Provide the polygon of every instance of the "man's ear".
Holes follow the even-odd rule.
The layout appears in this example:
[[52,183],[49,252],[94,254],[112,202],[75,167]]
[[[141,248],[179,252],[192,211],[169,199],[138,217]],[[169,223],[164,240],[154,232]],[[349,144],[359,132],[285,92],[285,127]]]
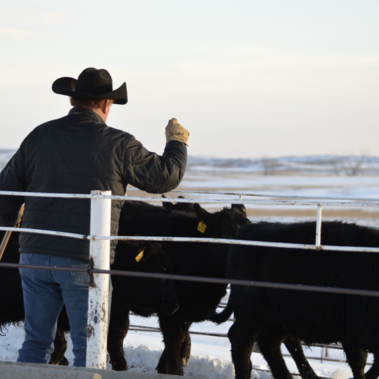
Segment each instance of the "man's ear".
[[110,100],[108,99],[106,99],[103,104],[101,108],[102,114],[103,112],[106,116],[109,112],[110,106]]

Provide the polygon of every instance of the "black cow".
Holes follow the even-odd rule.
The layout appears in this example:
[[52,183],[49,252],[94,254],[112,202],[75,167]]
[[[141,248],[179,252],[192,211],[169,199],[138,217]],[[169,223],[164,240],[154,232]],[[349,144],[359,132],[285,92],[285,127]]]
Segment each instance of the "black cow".
[[[194,204],[194,214],[169,210],[161,207],[127,201],[122,208],[120,219],[119,235],[134,235],[215,238],[231,238],[236,232],[240,226],[250,223],[246,216],[246,212],[243,206],[235,205],[212,214],[201,208],[199,204]],[[226,285],[195,282],[175,281],[175,290],[179,300],[179,310],[171,315],[165,315],[158,313],[160,326],[162,331],[165,344],[165,348],[157,367],[158,373],[165,373],[183,375],[182,363],[188,363],[190,349],[188,332],[190,325],[194,322],[201,322],[205,320],[207,315],[215,310],[226,291]],[[162,247],[169,257],[174,274],[183,275],[221,278],[225,276],[225,263],[229,246],[220,244],[163,242]],[[128,320],[125,320],[123,331],[120,335],[119,349],[122,350],[122,341],[127,331]],[[126,369],[126,363],[121,363],[113,366],[114,369]],[[118,247],[119,254],[122,245]]]
[[[253,342],[258,340],[260,348],[276,379],[287,379],[291,378],[280,351],[280,343],[286,339],[302,340],[307,344],[319,343],[324,344],[341,342],[355,379],[376,379],[379,374],[379,298],[373,297],[251,287],[232,285],[230,298],[226,309],[221,313],[212,317],[214,322],[224,322],[234,311],[235,321],[228,334],[232,347],[232,356],[237,379],[245,379],[250,378],[252,366],[250,359]],[[317,251],[297,249],[285,249],[236,245],[231,247],[227,262],[227,277],[235,279],[358,289],[379,291],[379,255],[371,253],[358,253],[338,251]],[[306,244],[314,244],[316,225],[314,221],[305,223],[283,224],[258,223],[242,227],[236,235],[235,239]],[[341,222],[323,222],[322,227],[322,245],[379,247],[379,231],[375,229]],[[364,374],[367,355],[371,351],[375,357],[373,366]]]
[[[301,343],[298,339],[292,338],[288,338],[284,340],[284,344],[294,360],[303,379],[316,379],[317,377],[314,371],[310,365],[304,353]],[[188,329],[187,332],[183,332],[182,344],[181,346],[180,353],[183,367],[187,367],[189,361],[191,350],[191,338]],[[184,203],[180,202],[176,203],[163,202],[163,207],[172,210],[182,211],[190,213],[195,213],[192,203]],[[178,197],[184,200],[184,197],[180,196]],[[164,194],[162,197],[165,198]],[[258,352],[260,351],[258,347]]]
[[[143,278],[124,276],[113,276],[112,281],[114,289],[113,293],[110,324],[108,338],[109,346],[113,346],[119,332],[114,325],[118,325],[118,314],[124,314],[125,308],[142,313],[152,314],[152,312],[171,313],[176,311],[178,307],[178,302],[175,292],[173,282],[169,280]],[[123,242],[122,252],[116,255],[115,261],[112,265],[112,269],[117,270],[140,272],[165,273],[171,273],[171,265],[160,244],[147,242]],[[24,312],[21,282],[18,269],[10,268],[0,268],[0,331],[9,324],[15,324],[24,320]],[[70,330],[67,316],[64,307],[58,319],[58,328],[56,338],[54,342],[55,348],[50,360],[50,364],[68,363],[64,356],[67,346],[64,333]],[[2,262],[19,263],[18,241],[18,233],[12,233],[11,237],[4,254]],[[119,351],[109,350],[111,362],[118,360]],[[2,240],[4,233],[0,231],[0,240]]]
[[[21,280],[18,269],[10,268],[0,268],[0,331],[2,331],[10,324],[16,324],[24,320],[23,294],[21,284]],[[18,241],[19,233],[12,233],[1,261],[3,263],[18,263],[20,255],[18,250],[19,248]],[[0,243],[2,240],[6,232],[0,231]]]

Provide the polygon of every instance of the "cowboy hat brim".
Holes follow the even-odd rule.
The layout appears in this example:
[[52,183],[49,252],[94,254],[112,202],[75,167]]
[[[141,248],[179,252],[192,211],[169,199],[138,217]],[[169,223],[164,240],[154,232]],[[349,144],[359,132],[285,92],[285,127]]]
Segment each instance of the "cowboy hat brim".
[[78,98],[97,99],[113,99],[115,104],[126,104],[128,100],[127,95],[127,88],[125,82],[117,89],[107,93],[102,94],[97,96],[83,92],[75,91],[77,80],[73,78],[67,77],[63,77],[54,81],[52,87],[53,93],[69,96]]

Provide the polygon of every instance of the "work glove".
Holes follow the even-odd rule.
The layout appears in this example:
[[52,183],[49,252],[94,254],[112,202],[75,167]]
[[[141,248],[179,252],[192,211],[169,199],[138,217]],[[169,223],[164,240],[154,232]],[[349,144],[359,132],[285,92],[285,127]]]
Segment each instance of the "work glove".
[[175,118],[173,118],[169,120],[168,124],[165,129],[166,139],[166,143],[167,143],[174,140],[181,142],[187,145],[188,147],[187,141],[190,134],[186,129],[179,124]]

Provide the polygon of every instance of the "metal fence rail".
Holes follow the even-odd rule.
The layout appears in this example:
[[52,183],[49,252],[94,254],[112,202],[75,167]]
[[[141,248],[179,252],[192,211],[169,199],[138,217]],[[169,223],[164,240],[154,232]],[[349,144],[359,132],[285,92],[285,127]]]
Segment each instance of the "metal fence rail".
[[[295,199],[324,200],[349,201],[378,202],[379,204],[379,199],[354,198],[332,197],[326,197],[320,196],[316,197],[308,196],[291,196],[287,195],[267,194],[255,194],[243,192],[234,192],[212,191],[176,190],[174,190],[169,193],[188,194],[198,194],[205,195],[212,194],[210,195],[233,196],[238,196],[241,201],[241,197],[254,197],[275,198],[292,199],[297,198]],[[141,191],[135,188],[131,188],[133,189],[128,189],[128,191]],[[170,200],[179,201],[183,201],[187,200],[179,199],[168,199]]]
[[11,263],[0,263],[0,267],[15,268],[21,268],[40,269],[58,271],[64,271],[85,272],[89,274],[104,274],[118,276],[123,276],[140,277],[158,279],[166,279],[182,281],[200,282],[222,284],[229,284],[246,286],[251,287],[256,287],[287,290],[308,291],[337,294],[366,296],[375,297],[379,297],[379,291],[364,290],[343,288],[313,286],[309,285],[293,284],[269,282],[251,281],[243,280],[215,278],[201,277],[168,274],[150,273],[97,269],[93,268],[90,266],[86,269],[73,268],[30,265]]
[[[229,196],[238,196],[239,200],[233,199],[222,199],[218,198],[202,199],[179,199],[148,197],[134,197],[110,195],[100,195],[53,193],[40,193],[28,192],[6,191],[0,191],[0,195],[4,195],[24,197],[25,196],[36,197],[59,198],[94,199],[128,200],[135,201],[170,202],[174,201],[180,203],[203,203],[226,204],[232,203],[237,204],[268,205],[284,205],[317,206],[356,207],[379,207],[379,199],[330,198],[287,196],[267,195],[253,194],[233,193],[195,192],[205,194],[213,194]],[[293,199],[291,200],[263,200],[247,199],[241,200],[241,196],[248,197],[262,197],[276,199],[274,198]],[[184,191],[180,193],[188,193],[188,191]],[[310,201],[302,201],[306,199]]]
[[[282,243],[259,241],[235,240],[228,239],[206,238],[169,237],[137,236],[106,236],[84,235],[70,233],[23,228],[0,227],[0,231],[6,231],[31,233],[38,234],[53,235],[72,238],[96,241],[114,240],[137,241],[174,242],[212,243],[235,245],[257,246],[268,247],[276,247],[296,249],[315,250],[339,251],[354,252],[379,253],[379,248],[371,247],[356,247],[348,246],[320,245]],[[320,239],[321,234],[319,233],[317,237]]]

